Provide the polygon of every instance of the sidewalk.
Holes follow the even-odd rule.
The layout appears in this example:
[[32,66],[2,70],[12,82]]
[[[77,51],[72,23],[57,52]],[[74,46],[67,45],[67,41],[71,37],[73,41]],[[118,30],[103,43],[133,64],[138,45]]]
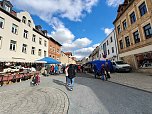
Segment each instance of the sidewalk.
[[[111,73],[111,77],[109,81],[115,83],[131,87],[138,89],[144,90],[145,91],[152,92],[152,75],[148,74],[140,73]],[[91,75],[93,75],[92,73]]]

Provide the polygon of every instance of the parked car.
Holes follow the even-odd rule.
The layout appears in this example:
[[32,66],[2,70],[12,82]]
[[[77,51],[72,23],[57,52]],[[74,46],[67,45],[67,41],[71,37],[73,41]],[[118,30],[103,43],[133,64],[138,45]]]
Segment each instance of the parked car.
[[112,62],[113,68],[115,72],[130,72],[132,69],[130,65],[121,60],[117,61],[114,61]]

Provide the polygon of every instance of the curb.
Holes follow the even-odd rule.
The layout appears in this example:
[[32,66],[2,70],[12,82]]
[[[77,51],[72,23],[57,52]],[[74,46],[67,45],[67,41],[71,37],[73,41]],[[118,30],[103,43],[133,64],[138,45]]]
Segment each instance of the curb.
[[[108,80],[107,81],[109,82],[123,86],[127,87],[138,90],[149,93],[152,93],[152,92],[144,89],[142,89],[135,87],[123,84],[116,82]],[[92,76],[95,76],[89,73],[85,73]]]
[[109,82],[123,86],[127,87],[138,90],[143,91],[148,93],[152,93],[151,91],[146,90],[135,87],[123,84],[116,82],[112,82],[114,81],[106,80]]

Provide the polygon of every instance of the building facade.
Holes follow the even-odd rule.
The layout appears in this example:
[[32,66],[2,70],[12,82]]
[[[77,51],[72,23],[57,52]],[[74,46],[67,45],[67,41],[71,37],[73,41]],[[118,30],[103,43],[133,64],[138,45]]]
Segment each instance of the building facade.
[[114,61],[118,60],[119,59],[118,54],[118,48],[116,47],[118,47],[116,39],[116,34],[114,29],[105,39],[99,46],[99,59],[102,60],[108,59]]
[[62,45],[56,41],[51,37],[49,37],[48,44],[48,56],[54,59],[59,60],[61,56],[61,47]]
[[43,30],[45,31],[42,30],[41,26],[35,26],[33,20],[28,12],[24,12],[16,13],[13,9],[12,10],[13,6],[9,1],[5,0],[4,0],[0,2],[0,54],[0,61],[25,62],[33,62],[38,59],[48,56],[48,42],[47,31]]
[[152,71],[151,69],[152,67],[152,27],[151,29],[152,23],[152,1],[150,0],[125,0],[123,4],[120,5],[117,12],[118,12],[117,16],[114,22],[113,23],[115,26],[117,38],[119,54],[120,58],[121,58],[126,62],[130,64],[134,69],[143,70],[143,71],[146,70],[147,72]]
[[66,52],[66,53],[62,51],[61,52],[61,56],[59,60],[61,63],[61,64],[65,65],[72,64],[76,64],[76,60],[74,58],[73,60],[72,53],[70,52]]

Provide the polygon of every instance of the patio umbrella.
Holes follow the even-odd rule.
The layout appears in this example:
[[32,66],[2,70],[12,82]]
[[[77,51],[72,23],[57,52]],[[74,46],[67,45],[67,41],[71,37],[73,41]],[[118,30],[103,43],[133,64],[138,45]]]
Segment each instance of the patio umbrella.
[[50,57],[45,57],[36,61],[44,61],[48,64],[58,64],[62,63]]

